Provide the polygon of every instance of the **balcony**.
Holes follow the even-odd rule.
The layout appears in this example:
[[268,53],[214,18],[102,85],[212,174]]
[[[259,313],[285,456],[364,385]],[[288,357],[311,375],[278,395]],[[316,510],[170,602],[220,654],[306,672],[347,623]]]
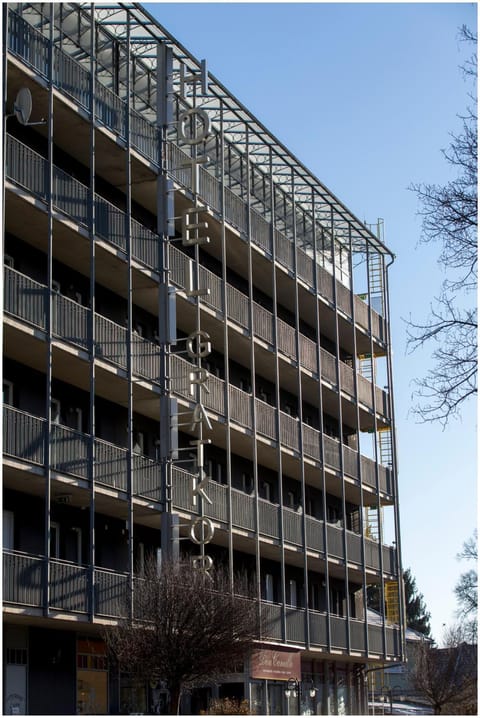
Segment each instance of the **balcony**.
[[[277,229],[272,233],[269,223],[229,188],[223,188],[225,201],[222,215],[222,184],[207,170],[200,166],[199,198],[219,217],[223,216],[229,225],[239,231],[243,239],[249,240],[268,256],[272,258],[272,242],[275,241],[275,252],[277,260],[290,274],[296,257],[297,274],[311,291],[318,292],[328,303],[332,304],[336,293],[338,306],[344,315],[351,320],[354,313],[356,323],[368,333],[371,322],[372,335],[384,345],[386,337],[385,320],[356,295],[352,295],[349,289],[336,280],[325,268],[315,263],[313,255],[299,247],[295,248],[292,240]],[[48,77],[49,63],[48,39],[32,27],[16,13],[10,9],[8,23],[9,51],[33,69],[43,78]],[[57,89],[86,112],[92,112],[90,96],[91,79],[89,70],[60,49],[54,45],[53,82]],[[100,82],[95,79],[95,98],[93,109],[95,119],[122,140],[126,139],[127,120],[127,104]],[[130,139],[132,148],[158,169],[160,165],[159,148],[160,144],[156,127],[136,111],[130,109]],[[184,162],[190,158],[176,145],[168,140],[166,157],[170,175],[180,187],[191,190],[191,173],[185,169]]]
[[[322,348],[317,360],[317,344],[304,335],[299,335],[299,354],[297,358],[295,328],[278,318],[275,328],[273,314],[253,301],[253,336],[267,344],[270,351],[274,351],[275,344],[280,356],[296,364],[316,378],[320,377],[331,388],[342,393],[351,402],[355,400],[355,383],[365,426],[370,422],[374,409],[381,423],[388,426],[390,419],[390,403],[388,394],[343,362],[339,362],[339,377],[335,357]],[[6,171],[7,177],[45,203],[47,199],[47,161],[25,145],[8,136]],[[209,286],[211,295],[201,300],[202,305],[214,310],[220,317],[225,317],[250,334],[252,329],[249,325],[249,300],[247,296],[232,286],[227,284],[227,308],[225,312],[221,278],[205,268],[199,267],[199,286]],[[53,173],[54,188],[52,200],[55,208],[87,230],[89,220],[89,189],[58,168],[54,166]],[[126,256],[127,217],[124,213],[99,195],[94,194],[96,238],[106,242]],[[157,270],[159,266],[160,241],[158,236],[133,219],[131,225],[132,257],[149,269]],[[174,246],[170,245],[169,258],[171,269],[171,281],[180,289],[186,289],[191,260]]]
[[[229,510],[229,492],[227,486],[210,481],[208,489],[208,494],[212,501],[212,505],[205,505],[205,515],[226,525],[230,515],[233,527],[252,532],[256,530],[255,497],[235,489],[231,488],[231,506]],[[286,546],[303,548],[303,516],[296,511],[259,498],[258,503],[258,531],[261,536],[280,541],[282,535]],[[328,556],[345,563],[346,555],[348,563],[362,568],[362,537],[358,534],[335,525],[326,523],[326,538],[328,546]],[[396,576],[396,552],[391,546],[383,546],[372,540],[365,537],[365,565],[368,570],[377,572],[381,570],[381,561],[384,573]],[[198,514],[198,510],[192,505],[190,495],[193,478],[191,474],[175,466],[172,479],[173,489],[173,504],[176,509]],[[325,526],[324,521],[305,515],[306,534],[305,547],[325,558]]]
[[[95,455],[94,468],[95,484],[124,492],[128,489],[127,465],[127,449],[115,445],[97,438],[92,441],[92,436],[61,425],[52,424],[50,439],[50,451],[51,467],[56,472],[90,482],[92,473],[90,468],[92,449]],[[3,457],[10,457],[36,465],[43,468],[45,461],[45,437],[47,429],[46,420],[5,405],[3,425]],[[135,453],[132,458],[133,466],[133,492],[137,496],[156,501],[160,501],[159,464],[154,459]]]
[[[123,492],[125,500],[128,486],[127,450],[97,438],[93,439],[90,435],[53,423],[50,442],[51,464],[53,471],[91,483],[91,451],[94,450],[94,484]],[[44,420],[6,405],[3,420],[3,457],[11,457],[43,468],[45,459],[45,434],[48,423]],[[256,531],[255,497],[232,488],[230,507],[228,487],[210,481],[208,491],[213,504],[206,506],[205,515],[227,526],[230,515],[233,527],[252,532]],[[285,543],[294,547],[303,547],[303,516],[292,510],[259,498],[259,535],[280,541],[282,531]],[[135,453],[132,458],[133,468],[133,495],[160,503],[160,465],[154,459]],[[364,538],[365,562],[368,569],[379,571],[383,561],[383,572],[396,575],[396,555],[394,549]],[[199,512],[191,503],[192,474],[173,466],[173,504],[175,509],[193,514]],[[306,515],[306,547],[325,558],[325,522]],[[327,523],[328,555],[345,562],[344,534],[343,529]],[[362,567],[362,539],[360,535],[345,531],[348,562]]]
[[[44,588],[48,579],[49,600],[47,605],[53,613],[76,615],[80,619],[86,620],[91,612],[98,620],[125,617],[129,590],[129,575],[97,567],[87,566],[17,551],[3,550],[3,599],[5,607],[21,607],[30,611],[41,611],[45,606]],[[282,623],[285,610],[286,628],[285,642],[304,646],[306,639],[306,620],[308,619],[311,646],[328,650],[328,625],[330,629],[332,649],[345,653],[352,651],[367,655],[365,636],[365,623],[331,615],[330,620],[326,613],[305,610],[261,601],[261,639],[283,641]],[[384,655],[383,644],[383,631],[381,626],[367,624],[369,654]],[[386,648],[385,655],[390,658],[398,656],[400,647],[400,632],[396,626],[385,626]]]
[[[300,442],[302,438],[304,455],[317,463],[321,462],[322,433],[306,424],[301,425],[298,419],[280,411],[280,438],[277,434],[276,408],[256,398],[255,405],[257,434],[300,455],[301,451]],[[5,267],[4,298],[4,312],[45,332],[46,326],[46,302],[48,295],[47,287],[9,267]],[[380,491],[390,495],[392,487],[391,471],[386,467],[380,465],[330,437],[323,435],[323,448],[325,465],[338,472],[341,468],[340,452],[343,451],[344,473],[354,479],[359,480],[359,457],[363,484],[376,490],[377,472]],[[52,296],[52,331],[54,336],[85,352],[84,359],[88,360],[90,310],[56,292]],[[95,358],[127,372],[127,329],[95,313]],[[159,353],[157,345],[133,333],[132,338],[132,374],[156,385],[160,374]],[[244,429],[253,430],[252,395],[230,385],[228,389],[230,408],[230,418],[233,427],[237,424]],[[172,391],[176,396],[188,402],[192,401],[191,389],[189,377],[195,366],[174,354],[171,358]],[[204,406],[225,421],[225,381],[211,375],[208,380],[209,391],[204,400]]]

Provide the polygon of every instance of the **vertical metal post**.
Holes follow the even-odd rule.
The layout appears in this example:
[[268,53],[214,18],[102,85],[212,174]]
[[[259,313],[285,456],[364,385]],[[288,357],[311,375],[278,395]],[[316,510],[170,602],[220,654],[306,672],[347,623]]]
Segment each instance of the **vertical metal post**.
[[357,347],[356,325],[355,294],[353,263],[353,251],[352,228],[349,224],[349,269],[351,280],[351,285],[353,336],[353,348],[354,370],[353,374],[354,382],[355,409],[357,441],[357,467],[360,495],[360,499],[359,510],[360,514],[361,546],[362,578],[363,583],[362,587],[364,615],[364,630],[365,648],[367,656],[369,651],[368,640],[367,599],[366,570],[366,564],[364,518],[362,467],[360,448],[360,419],[357,364],[357,358],[358,354]]
[[346,536],[346,513],[345,490],[345,480],[343,450],[343,425],[342,402],[341,389],[342,391],[342,382],[340,366],[340,346],[339,331],[338,308],[338,298],[336,272],[335,237],[335,229],[334,210],[331,206],[330,215],[330,228],[332,240],[332,260],[335,314],[335,334],[336,364],[338,383],[338,400],[337,404],[338,410],[339,442],[340,473],[341,477],[343,528],[342,529],[343,551],[345,559],[344,581],[347,625],[346,637],[347,635],[347,650],[350,651],[350,617],[349,594],[348,551]]
[[90,91],[89,95],[90,113],[90,180],[89,203],[89,229],[90,251],[90,289],[89,334],[90,371],[89,382],[89,461],[88,474],[91,483],[90,490],[89,520],[90,524],[89,541],[89,585],[88,608],[90,619],[93,619],[95,607],[95,493],[96,486],[95,441],[96,430],[95,413],[95,359],[96,355],[95,306],[96,295],[95,290],[95,95],[96,73],[95,38],[95,26],[94,3],[90,4],[90,14],[91,51],[90,58]]
[[251,228],[251,201],[250,142],[249,128],[247,124],[245,128],[246,160],[247,170],[247,229],[248,243],[247,247],[248,265],[249,309],[250,345],[251,399],[252,433],[252,459],[254,472],[255,498],[255,549],[256,571],[256,583],[258,603],[260,628],[262,615],[261,600],[261,573],[259,512],[258,495],[258,465],[257,442],[257,425],[255,375],[255,326],[253,302],[253,258]]
[[405,634],[406,630],[405,599],[403,576],[401,544],[400,515],[398,480],[398,466],[394,401],[392,345],[390,323],[390,303],[388,270],[394,260],[393,256],[390,264],[384,267],[384,297],[385,317],[387,349],[387,366],[390,408],[390,416],[392,436],[392,463],[394,498],[394,510],[396,553],[396,565],[398,580],[399,612],[401,635],[401,650],[402,660],[405,660],[406,653]]
[[129,615],[133,616],[134,551],[133,542],[134,521],[133,500],[135,489],[133,446],[133,364],[134,352],[132,344],[133,338],[133,292],[132,269],[132,238],[131,225],[132,189],[131,146],[131,117],[130,112],[131,104],[130,59],[131,55],[130,32],[130,13],[126,9],[127,19],[126,48],[127,61],[126,76],[125,126],[126,130],[125,169],[126,175],[126,200],[125,229],[127,252],[127,390],[128,394],[127,415],[127,484],[128,502],[127,507],[128,549],[129,599],[128,598]]
[[[303,398],[301,364],[300,323],[300,315],[297,258],[297,217],[295,201],[295,178],[293,167],[291,173],[291,184],[293,227],[294,275],[295,297],[295,342],[297,366],[298,417],[298,435],[300,463],[301,487],[302,525],[303,562],[304,584],[304,596],[305,606],[304,619],[305,641],[306,647],[310,648],[310,632],[308,606],[308,596],[309,592],[307,550],[306,511],[306,500],[304,458],[303,425]],[[300,700],[300,686],[299,688],[299,702]]]
[[[383,565],[383,526],[381,506],[380,491],[379,463],[380,459],[378,443],[378,430],[376,406],[376,395],[374,379],[372,375],[372,383],[371,390],[374,424],[374,433],[375,439],[374,443],[375,465],[375,483],[377,503],[377,513],[379,530],[378,543],[378,553],[379,557],[381,594],[380,605],[385,607],[385,587]],[[373,360],[374,353],[373,340],[372,301],[371,289],[370,256],[371,249],[368,240],[366,246],[367,277],[368,297],[368,326],[370,345],[370,354]],[[387,655],[386,620],[385,610],[382,610],[382,631],[384,654],[385,659]]]
[[287,639],[286,608],[286,587],[284,521],[282,454],[281,449],[280,385],[279,376],[278,337],[277,285],[276,270],[276,236],[275,185],[273,179],[273,162],[272,149],[270,145],[269,150],[269,163],[271,210],[272,263],[272,291],[274,335],[275,391],[275,422],[276,428],[278,472],[279,484],[280,532],[281,559],[280,563],[281,573],[282,632],[283,641]]
[[[315,274],[314,278],[315,296],[315,314],[317,339],[316,348],[317,352],[319,417],[321,472],[322,507],[323,517],[323,534],[325,569],[325,601],[327,617],[326,624],[326,638],[328,651],[331,649],[330,602],[330,590],[328,556],[329,551],[327,524],[326,481],[323,406],[322,381],[321,325],[319,302],[318,270],[319,266],[317,250],[316,195],[312,187],[312,206],[313,228],[314,256],[314,262]],[[323,230],[322,228],[322,244],[323,242]]]
[[222,292],[223,314],[224,318],[223,327],[224,353],[224,394],[226,445],[227,505],[228,535],[229,576],[231,589],[233,592],[234,582],[233,532],[232,499],[231,454],[230,394],[229,389],[230,379],[229,356],[229,344],[227,274],[227,250],[225,216],[225,148],[224,125],[224,111],[223,102],[220,98],[220,150],[221,156],[220,181],[221,243],[222,283]]
[[53,323],[52,289],[53,283],[53,195],[54,191],[53,162],[53,75],[54,7],[53,3],[50,7],[50,18],[48,56],[48,159],[47,203],[48,221],[47,254],[47,286],[46,309],[46,386],[45,409],[46,414],[44,451],[46,488],[45,495],[45,544],[44,553],[46,560],[44,575],[43,596],[43,612],[45,616],[49,616],[50,578],[51,498],[51,468],[52,458],[51,454],[52,438],[51,401],[53,366],[53,349],[52,345]]

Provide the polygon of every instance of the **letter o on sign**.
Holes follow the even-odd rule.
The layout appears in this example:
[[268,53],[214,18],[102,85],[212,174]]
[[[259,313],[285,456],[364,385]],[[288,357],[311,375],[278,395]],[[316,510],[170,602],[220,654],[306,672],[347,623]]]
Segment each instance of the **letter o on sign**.
[[193,542],[200,545],[209,543],[212,539],[214,534],[214,527],[212,521],[205,517],[199,517],[191,524],[190,533],[190,537]]

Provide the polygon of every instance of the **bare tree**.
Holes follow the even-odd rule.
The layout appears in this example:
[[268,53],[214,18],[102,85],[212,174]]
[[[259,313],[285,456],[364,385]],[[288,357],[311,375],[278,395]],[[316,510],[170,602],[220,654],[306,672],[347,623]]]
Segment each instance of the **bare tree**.
[[[416,380],[416,395],[420,400],[414,410],[422,421],[441,421],[444,425],[452,417],[457,416],[464,401],[477,392],[477,320],[476,299],[477,277],[477,127],[476,98],[470,94],[472,102],[462,120],[462,129],[457,135],[453,134],[450,146],[443,154],[448,164],[457,171],[457,178],[443,185],[431,184],[412,184],[409,188],[416,193],[422,208],[419,215],[423,216],[421,241],[425,243],[439,242],[442,246],[438,262],[447,274],[438,296],[432,301],[429,318],[423,322],[408,321],[408,346],[410,351],[433,341],[433,366],[425,377]],[[476,53],[462,67],[465,76],[476,81]],[[464,25],[461,29],[461,40],[476,43],[477,37]]]
[[255,602],[245,596],[249,588],[237,581],[235,586],[243,595],[234,592],[227,574],[223,569],[212,570],[209,578],[186,562],[163,564],[160,572],[155,561],[151,560],[147,564],[143,578],[136,580],[134,595],[134,616],[105,631],[105,640],[121,671],[128,672],[136,685],[152,681],[164,681],[170,696],[169,714],[177,714],[183,690],[207,683],[232,670],[245,659],[252,649],[254,640],[258,635],[258,608]]
[[472,643],[476,643],[477,639],[478,590],[478,575],[476,566],[478,560],[477,537],[476,529],[473,534],[468,540],[464,542],[462,550],[456,557],[460,560],[475,561],[475,568],[470,569],[466,572],[462,573],[454,589],[459,607],[457,613],[459,618],[462,622],[466,638]]
[[476,647],[462,641],[463,633],[456,628],[452,628],[445,636],[446,646],[442,648],[433,647],[430,642],[423,641],[416,650],[415,659],[410,670],[410,677],[417,690],[422,694],[432,707],[436,715],[444,713],[449,714],[477,715],[477,660]]

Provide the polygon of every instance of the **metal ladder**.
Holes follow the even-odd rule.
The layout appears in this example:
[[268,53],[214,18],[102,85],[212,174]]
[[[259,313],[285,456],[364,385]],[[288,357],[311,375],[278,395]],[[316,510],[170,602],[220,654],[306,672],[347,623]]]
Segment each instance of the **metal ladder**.
[[[374,251],[369,252],[368,265],[368,273],[370,294],[372,306],[380,315],[385,316],[384,307],[384,288],[383,265],[383,257],[379,252]],[[379,240],[383,242],[384,232],[384,220],[379,218],[376,225],[370,224],[369,229],[377,236]]]
[[358,356],[358,370],[361,375],[370,382],[374,382],[375,374],[375,369],[374,360],[370,354],[362,354]]
[[[366,537],[378,542],[380,540],[379,521],[379,517],[377,508],[368,506],[364,508],[365,530],[365,535]],[[381,513],[382,512],[383,508],[380,508]]]
[[390,428],[378,429],[378,444],[380,459],[380,463],[385,466],[389,468],[393,468],[393,458],[392,435]]

